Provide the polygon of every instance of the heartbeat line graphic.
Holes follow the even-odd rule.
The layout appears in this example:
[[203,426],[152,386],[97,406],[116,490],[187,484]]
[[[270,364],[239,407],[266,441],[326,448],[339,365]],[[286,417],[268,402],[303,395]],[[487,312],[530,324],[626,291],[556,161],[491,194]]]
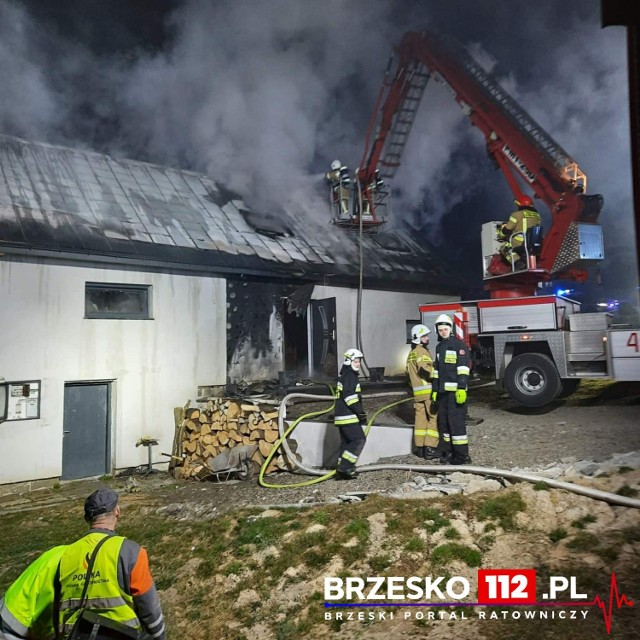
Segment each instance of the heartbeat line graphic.
[[622,606],[633,607],[635,603],[624,594],[619,592],[616,577],[613,571],[611,576],[609,601],[608,604],[597,595],[596,595],[592,602],[584,603],[591,606],[597,606],[601,609],[605,624],[607,634],[610,634],[612,621],[614,602],[618,611]]

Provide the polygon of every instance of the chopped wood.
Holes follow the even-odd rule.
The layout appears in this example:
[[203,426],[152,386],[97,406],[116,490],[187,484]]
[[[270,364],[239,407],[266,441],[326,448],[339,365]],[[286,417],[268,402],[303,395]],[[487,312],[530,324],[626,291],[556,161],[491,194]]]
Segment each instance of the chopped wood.
[[224,446],[228,444],[230,439],[228,433],[224,431],[220,431],[218,434],[218,440],[220,445]]
[[277,430],[266,430],[264,436],[265,440],[269,443],[273,443],[274,442],[278,439],[279,435],[279,434]]
[[263,421],[267,422],[271,420],[275,420],[279,417],[279,413],[278,411],[272,412],[268,412],[268,413],[263,411],[261,414]]
[[190,408],[192,409],[187,409],[185,412],[187,419],[192,420],[194,421],[199,419],[200,414],[200,410],[196,408]]
[[185,422],[185,429],[189,430],[190,431],[195,431],[199,430],[200,426],[199,420],[198,422],[188,419]]
[[226,411],[227,419],[234,418],[240,413],[240,408],[238,404],[234,402],[230,402],[228,406]]
[[241,410],[247,412],[260,412],[260,410],[258,406],[251,404],[241,404]]
[[272,448],[272,444],[267,442],[264,440],[260,440],[259,443],[259,450],[262,455],[266,458],[269,454],[270,453]]

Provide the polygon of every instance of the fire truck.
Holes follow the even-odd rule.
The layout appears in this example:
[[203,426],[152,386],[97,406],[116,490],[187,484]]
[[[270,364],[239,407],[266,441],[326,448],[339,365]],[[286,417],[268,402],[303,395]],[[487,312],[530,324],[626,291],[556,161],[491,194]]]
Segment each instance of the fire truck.
[[367,192],[370,185],[393,179],[429,80],[442,84],[485,139],[488,154],[506,180],[517,201],[530,194],[549,209],[551,223],[547,229],[531,228],[521,235],[519,267],[513,259],[496,271],[495,266],[500,260],[500,221],[485,222],[481,230],[483,285],[490,299],[420,305],[422,322],[430,327],[439,313],[451,314],[457,335],[468,343],[475,368],[494,370],[496,379],[519,404],[535,408],[572,393],[583,378],[612,378],[618,380],[640,380],[640,330],[614,327],[608,313],[580,313],[580,303],[559,295],[544,295],[541,284],[557,280],[586,281],[589,267],[604,259],[602,230],[597,221],[604,202],[601,195],[587,193],[587,176],[567,152],[526,113],[456,40],[426,31],[406,33],[391,56],[367,131],[361,166],[355,171],[361,199],[369,203],[367,211],[377,222],[376,194]]

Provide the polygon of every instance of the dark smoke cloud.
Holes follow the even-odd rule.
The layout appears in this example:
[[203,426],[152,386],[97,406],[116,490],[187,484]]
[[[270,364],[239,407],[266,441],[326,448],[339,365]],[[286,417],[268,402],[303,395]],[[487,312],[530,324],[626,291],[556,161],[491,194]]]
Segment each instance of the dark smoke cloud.
[[[112,154],[207,172],[258,208],[309,208],[317,220],[327,215],[325,196],[315,187],[334,156],[355,169],[362,153],[365,131],[390,50],[406,30],[427,27],[455,35],[532,116],[569,152],[588,175],[590,191],[604,193],[606,205],[602,218],[607,240],[608,264],[636,269],[631,233],[632,213],[625,41],[624,28],[600,29],[598,0],[585,0],[575,6],[551,0],[410,1],[406,0],[209,0],[112,2],[68,1],[63,9],[43,9],[47,3],[0,0],[0,131],[30,139],[87,147]],[[431,83],[394,184],[400,194],[394,203],[395,217],[452,250],[477,278],[480,222],[507,217],[512,201],[503,179],[487,159],[482,137],[460,112],[444,89]],[[448,230],[459,226],[461,214],[468,233],[453,236]]]

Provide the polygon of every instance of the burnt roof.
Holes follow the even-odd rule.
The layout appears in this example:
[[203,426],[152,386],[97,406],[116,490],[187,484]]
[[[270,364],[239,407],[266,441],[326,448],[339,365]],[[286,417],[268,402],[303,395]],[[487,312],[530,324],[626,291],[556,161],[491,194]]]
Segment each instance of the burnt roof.
[[[260,212],[249,209],[238,194],[231,192],[206,175],[135,161],[118,159],[101,154],[0,136],[0,246],[4,252],[92,261],[217,274],[242,274],[265,278],[354,285],[358,276],[358,237],[330,224],[328,206],[325,220],[307,211]],[[439,292],[459,286],[447,269],[447,287],[437,285],[445,280],[439,257],[423,240],[417,241],[408,234],[384,230],[378,235],[364,237],[365,261],[364,284],[383,288]]]

